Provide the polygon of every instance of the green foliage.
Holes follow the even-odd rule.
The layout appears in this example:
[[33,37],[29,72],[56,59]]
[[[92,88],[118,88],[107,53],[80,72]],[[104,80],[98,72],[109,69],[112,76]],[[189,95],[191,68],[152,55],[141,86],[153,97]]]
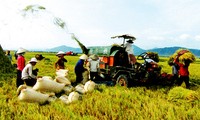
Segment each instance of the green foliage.
[[[188,102],[188,99],[177,99],[176,102],[169,100],[170,91],[173,90],[171,87],[155,86],[145,87],[146,86],[141,86],[130,88],[126,88],[118,86],[110,87],[103,85],[98,85],[97,89],[94,92],[83,95],[81,100],[77,102],[67,105],[61,102],[59,99],[49,104],[43,106],[33,103],[29,103],[19,102],[17,99],[15,83],[16,78],[8,77],[0,81],[0,119],[5,120],[38,120],[42,119],[47,120],[68,120],[66,119],[75,120],[102,120],[112,119],[123,120],[128,119],[132,120],[136,119],[143,120],[158,120],[163,119],[170,120],[181,119],[185,120],[188,119],[194,120],[199,119],[200,113],[200,100],[197,99],[192,102]],[[33,57],[37,54],[42,54],[45,58],[37,63],[35,67],[39,69],[39,76],[50,76],[55,77],[55,71],[54,64],[57,59],[56,53],[48,53],[28,52],[24,55],[27,62]],[[194,63],[191,64],[189,69],[190,73],[190,78],[198,84],[200,85],[199,81],[200,75],[199,67],[200,61],[198,58]],[[75,80],[74,67],[80,56],[64,56],[68,61],[66,65],[69,70],[69,79],[73,81]],[[163,66],[163,72],[171,73],[171,67],[167,65],[168,58],[161,57],[159,64]],[[196,85],[197,86],[191,86],[191,90],[200,95],[200,86]],[[186,87],[183,83],[182,88]]]
[[14,70],[14,66],[10,63],[12,62],[8,59],[7,55],[6,57],[1,46],[0,44],[0,57],[1,55],[0,60],[0,75],[3,74],[8,73],[9,74],[13,73],[15,69]]

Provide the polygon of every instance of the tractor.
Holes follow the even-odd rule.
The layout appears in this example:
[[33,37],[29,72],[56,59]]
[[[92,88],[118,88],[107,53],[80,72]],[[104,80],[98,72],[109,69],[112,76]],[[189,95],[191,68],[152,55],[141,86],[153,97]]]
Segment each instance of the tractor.
[[[110,38],[123,38],[123,44],[121,45],[114,45],[111,47],[106,49],[106,50],[108,54],[106,54],[100,55],[100,76],[99,80],[101,81],[105,81],[110,80],[116,85],[124,86],[129,87],[136,85],[153,84],[154,84],[158,83],[161,73],[161,67],[159,67],[157,63],[158,59],[156,60],[155,54],[153,54],[149,55],[147,51],[141,54],[137,57],[137,60],[144,60],[144,62],[142,63],[137,62],[133,65],[129,64],[129,57],[127,52],[126,52],[124,44],[126,40],[134,40],[135,38],[136,37],[129,35],[125,34],[123,35],[115,36]],[[147,60],[151,59],[155,62],[148,63]],[[94,53],[95,49],[89,49],[93,51],[89,51]]]

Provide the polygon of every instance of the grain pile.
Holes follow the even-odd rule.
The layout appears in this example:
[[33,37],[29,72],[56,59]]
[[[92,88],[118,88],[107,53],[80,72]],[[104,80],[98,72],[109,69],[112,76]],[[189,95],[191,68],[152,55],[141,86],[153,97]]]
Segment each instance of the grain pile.
[[171,101],[176,102],[180,100],[185,100],[189,102],[196,101],[194,100],[199,100],[199,96],[198,93],[192,90],[186,89],[182,87],[175,87],[169,91],[168,96],[168,100]]
[[188,50],[186,49],[178,49],[173,55],[169,57],[168,63],[170,66],[173,65],[173,62],[177,55],[178,57],[179,55],[179,59],[178,59],[180,63],[184,63],[183,64],[187,61],[187,62],[191,63],[195,61],[195,55]]

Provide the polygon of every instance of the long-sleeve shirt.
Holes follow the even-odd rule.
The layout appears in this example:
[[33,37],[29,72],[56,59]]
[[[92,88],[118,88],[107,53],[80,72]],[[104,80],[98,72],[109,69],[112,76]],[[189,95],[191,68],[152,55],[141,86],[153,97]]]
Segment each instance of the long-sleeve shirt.
[[36,79],[36,77],[37,76],[33,75],[32,70],[33,70],[33,66],[29,63],[29,65],[28,63],[22,71],[22,79],[28,79],[30,77]]
[[84,60],[80,59],[76,64],[75,69],[75,73],[80,73],[84,72],[84,68],[85,70],[84,65]]
[[64,58],[60,58],[56,61],[55,66],[55,68],[64,69],[65,69],[64,61],[65,62],[66,62],[68,61]]
[[25,65],[25,60],[24,56],[20,55],[18,55],[17,60],[17,70],[23,71],[22,70],[24,69]]

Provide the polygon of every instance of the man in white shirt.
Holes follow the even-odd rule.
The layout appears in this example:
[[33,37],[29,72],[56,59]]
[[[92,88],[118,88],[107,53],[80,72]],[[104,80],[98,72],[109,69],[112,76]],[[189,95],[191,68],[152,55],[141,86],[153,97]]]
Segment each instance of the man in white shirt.
[[22,71],[22,80],[24,80],[26,84],[26,85],[30,86],[34,86],[36,82],[37,78],[37,76],[33,74],[33,68],[36,64],[37,63],[37,59],[35,58],[31,58],[31,60],[29,62]]
[[99,60],[98,56],[94,54],[95,55],[91,55],[90,59],[91,58],[89,61],[90,77],[91,80],[93,81],[98,78],[99,66]]
[[133,50],[132,43],[133,45],[133,40],[129,40],[125,42],[127,42],[125,45],[125,49],[128,53],[129,57],[129,61],[131,65],[135,64],[136,63],[136,59],[134,55],[133,54]]

